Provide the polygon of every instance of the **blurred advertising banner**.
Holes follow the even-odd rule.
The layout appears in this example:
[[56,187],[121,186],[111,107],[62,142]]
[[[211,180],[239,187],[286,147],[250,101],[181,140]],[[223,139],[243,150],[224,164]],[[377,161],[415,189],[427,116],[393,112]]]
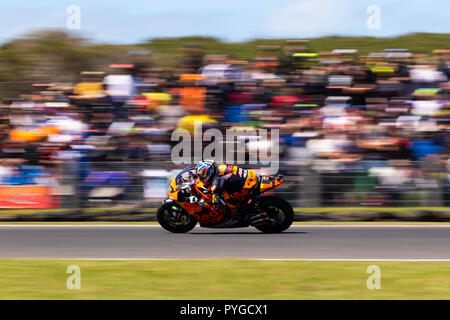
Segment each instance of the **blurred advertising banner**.
[[59,199],[53,195],[49,186],[0,186],[0,208],[7,209],[45,209],[56,208],[58,207]]

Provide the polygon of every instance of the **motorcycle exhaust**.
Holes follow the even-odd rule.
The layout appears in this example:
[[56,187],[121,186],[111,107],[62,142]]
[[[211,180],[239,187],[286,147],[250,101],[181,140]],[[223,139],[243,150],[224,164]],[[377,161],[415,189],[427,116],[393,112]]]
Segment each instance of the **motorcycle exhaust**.
[[270,220],[266,213],[261,213],[251,218],[250,225],[253,226],[264,224],[270,222]]

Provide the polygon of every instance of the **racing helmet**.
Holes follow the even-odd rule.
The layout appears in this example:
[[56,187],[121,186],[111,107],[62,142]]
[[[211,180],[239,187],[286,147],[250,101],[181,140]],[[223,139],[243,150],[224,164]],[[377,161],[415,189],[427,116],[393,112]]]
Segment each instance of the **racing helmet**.
[[206,184],[208,183],[215,172],[215,166],[213,162],[209,161],[202,161],[197,164],[196,171],[197,176],[202,182]]

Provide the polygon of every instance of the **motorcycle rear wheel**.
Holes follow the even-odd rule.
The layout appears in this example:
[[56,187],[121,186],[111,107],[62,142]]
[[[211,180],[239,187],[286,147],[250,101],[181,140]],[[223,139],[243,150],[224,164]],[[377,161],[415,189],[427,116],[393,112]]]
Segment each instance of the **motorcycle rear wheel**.
[[284,231],[290,227],[294,219],[294,212],[292,206],[284,199],[280,197],[276,196],[264,196],[259,199],[261,207],[264,208],[269,217],[275,220],[275,224],[266,224],[255,226],[255,228],[265,233],[280,233]]
[[168,231],[175,233],[185,233],[190,231],[196,226],[197,222],[194,217],[177,204],[175,203],[165,203],[158,209],[157,214],[157,219],[159,223],[162,227]]

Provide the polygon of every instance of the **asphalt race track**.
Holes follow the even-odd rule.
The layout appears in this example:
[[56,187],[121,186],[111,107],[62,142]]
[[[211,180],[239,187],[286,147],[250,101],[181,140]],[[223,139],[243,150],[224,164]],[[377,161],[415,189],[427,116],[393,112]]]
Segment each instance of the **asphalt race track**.
[[432,226],[358,226],[295,225],[282,234],[264,234],[252,228],[236,229],[209,229],[197,228],[186,234],[174,234],[167,232],[158,226],[139,225],[4,225],[0,227],[0,258],[79,258],[102,259],[162,259],[199,258],[246,258],[269,259],[367,259],[450,260],[450,225]]

